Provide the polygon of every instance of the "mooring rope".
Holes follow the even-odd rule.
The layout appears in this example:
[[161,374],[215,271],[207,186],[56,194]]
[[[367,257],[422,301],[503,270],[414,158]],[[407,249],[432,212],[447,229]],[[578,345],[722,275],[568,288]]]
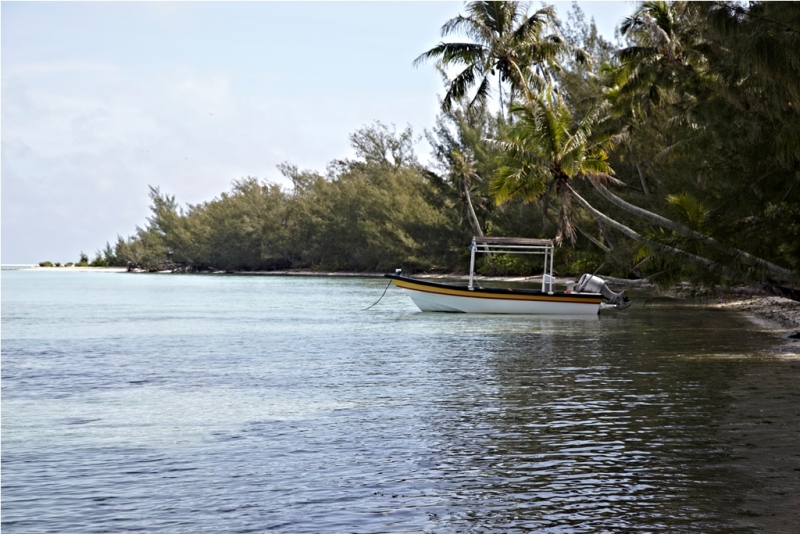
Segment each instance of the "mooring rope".
[[370,309],[379,303],[382,299],[388,289],[388,287],[392,284],[392,280],[389,280],[389,282],[383,292],[383,293],[379,299],[374,303],[370,306],[361,311],[366,311]]

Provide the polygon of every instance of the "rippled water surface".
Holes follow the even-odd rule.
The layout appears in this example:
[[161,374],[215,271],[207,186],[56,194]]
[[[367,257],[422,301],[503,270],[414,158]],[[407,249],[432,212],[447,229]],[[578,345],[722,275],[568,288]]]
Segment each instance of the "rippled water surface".
[[668,303],[635,306],[588,319],[422,314],[394,287],[374,309],[363,311],[386,287],[382,279],[80,273],[4,272],[2,276],[2,532],[256,532],[272,530],[295,532],[795,532],[800,519],[800,361],[774,355],[775,340],[737,314]]

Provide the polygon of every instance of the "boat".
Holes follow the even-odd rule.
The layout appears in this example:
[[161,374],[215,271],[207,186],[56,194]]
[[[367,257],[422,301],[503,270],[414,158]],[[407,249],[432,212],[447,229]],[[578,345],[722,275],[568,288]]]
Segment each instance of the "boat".
[[[385,274],[397,287],[403,289],[422,312],[443,312],[497,314],[584,315],[598,315],[602,303],[620,309],[627,308],[630,304],[629,300],[621,294],[613,293],[601,278],[590,274],[584,274],[577,283],[567,283],[565,290],[557,291],[553,274],[553,241],[544,239],[475,236],[470,245],[471,250],[469,281],[467,285],[458,285],[435,282],[404,276],[399,268],[394,274]],[[544,256],[544,271],[540,289],[529,289],[482,287],[475,285],[474,274],[476,253],[499,254],[535,254]]]

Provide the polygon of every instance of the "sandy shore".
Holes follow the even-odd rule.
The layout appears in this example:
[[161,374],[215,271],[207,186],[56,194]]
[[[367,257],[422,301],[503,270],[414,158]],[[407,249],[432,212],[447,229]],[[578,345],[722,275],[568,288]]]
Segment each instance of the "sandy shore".
[[750,296],[722,295],[713,303],[708,306],[715,308],[743,312],[756,325],[758,330],[776,337],[782,342],[775,348],[775,355],[783,359],[800,360],[800,302],[776,296]]
[[4,270],[23,270],[26,272],[93,272],[116,273],[122,273],[127,272],[127,268],[123,267],[78,267],[74,266],[64,267],[41,267],[37,265],[26,267],[4,266]]
[[776,330],[800,331],[800,302],[775,296],[732,297],[722,297],[711,306],[716,308],[742,311],[752,316],[766,326]]
[[[744,312],[755,322],[764,329],[779,335],[800,333],[800,302],[781,297],[768,295],[756,289],[746,288],[739,288],[730,293],[720,293],[710,301],[701,301],[702,305],[714,308],[732,310]],[[664,291],[659,289],[645,280],[627,280],[601,276],[614,291],[640,291],[653,296],[666,296],[679,299],[686,299],[689,292],[689,285]],[[798,340],[796,349],[800,352],[800,340]]]

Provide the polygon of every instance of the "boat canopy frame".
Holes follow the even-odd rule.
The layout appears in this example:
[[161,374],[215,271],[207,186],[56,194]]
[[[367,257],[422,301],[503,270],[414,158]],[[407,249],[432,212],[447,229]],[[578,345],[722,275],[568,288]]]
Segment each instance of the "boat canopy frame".
[[553,277],[553,259],[554,247],[553,240],[532,238],[487,237],[483,236],[474,236],[470,245],[470,269],[468,290],[472,291],[474,287],[474,271],[476,251],[488,254],[496,253],[544,255],[544,266],[541,292],[553,293],[555,279]]

